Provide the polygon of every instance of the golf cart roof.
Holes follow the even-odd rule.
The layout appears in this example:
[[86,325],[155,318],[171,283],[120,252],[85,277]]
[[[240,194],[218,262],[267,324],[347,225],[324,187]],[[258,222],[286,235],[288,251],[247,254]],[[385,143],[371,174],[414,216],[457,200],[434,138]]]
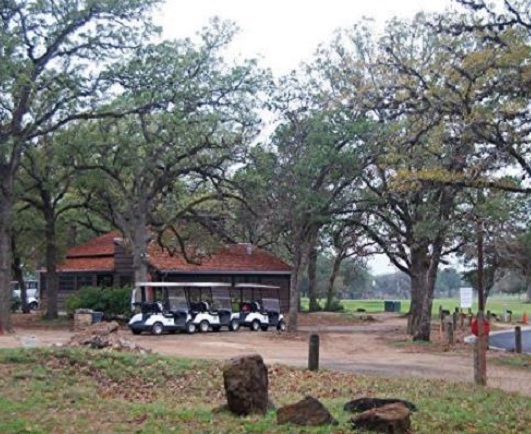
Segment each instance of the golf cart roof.
[[235,288],[243,288],[241,289],[248,288],[269,289],[280,289],[280,287],[279,286],[269,285],[254,283],[239,283],[235,285]]
[[220,282],[136,282],[134,287],[168,287],[166,288],[185,287],[207,288],[210,287],[228,287],[232,286],[228,283]]

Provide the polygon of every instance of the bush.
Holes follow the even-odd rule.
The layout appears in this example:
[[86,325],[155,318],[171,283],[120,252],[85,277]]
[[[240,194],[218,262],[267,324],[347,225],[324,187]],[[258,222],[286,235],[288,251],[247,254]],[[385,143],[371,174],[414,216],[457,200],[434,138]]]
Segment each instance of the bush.
[[131,314],[130,302],[132,289],[128,287],[117,288],[109,287],[86,287],[79,290],[75,293],[67,297],[66,302],[66,309],[68,314],[73,314],[76,309],[91,309],[95,311],[103,312],[104,319],[108,319],[118,317],[123,317],[128,318]]
[[17,297],[13,295],[11,297],[11,311],[14,312],[15,312],[21,308],[22,304],[20,297]]
[[334,299],[331,304],[330,306],[325,306],[325,310],[329,312],[340,312],[344,311],[344,307],[342,303],[338,300]]

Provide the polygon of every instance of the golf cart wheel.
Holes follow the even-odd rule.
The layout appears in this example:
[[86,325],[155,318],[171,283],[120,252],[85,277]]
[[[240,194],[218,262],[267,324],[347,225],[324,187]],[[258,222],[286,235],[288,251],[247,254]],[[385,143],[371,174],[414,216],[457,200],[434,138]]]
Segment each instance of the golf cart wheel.
[[260,322],[257,320],[253,320],[251,324],[251,329],[252,331],[256,331],[260,330],[261,326]]
[[160,335],[163,333],[164,329],[163,323],[157,322],[152,326],[152,334],[155,335]]
[[284,321],[280,321],[277,326],[277,330],[282,331],[282,332],[286,331],[286,323]]
[[230,322],[229,329],[231,331],[237,331],[239,328],[239,322],[235,319],[234,319]]
[[31,302],[28,307],[29,307],[30,310],[36,310],[38,307],[38,303],[36,302]]
[[268,330],[269,325],[267,324],[263,325],[260,326],[262,327],[260,327],[262,331],[267,332]]
[[200,332],[202,332],[204,333],[209,331],[210,325],[208,321],[206,320],[204,320],[200,322],[199,327]]
[[141,334],[141,330],[133,329],[132,332],[134,335],[139,335]]
[[196,332],[196,326],[193,322],[189,321],[186,325],[186,329],[187,333],[192,334]]

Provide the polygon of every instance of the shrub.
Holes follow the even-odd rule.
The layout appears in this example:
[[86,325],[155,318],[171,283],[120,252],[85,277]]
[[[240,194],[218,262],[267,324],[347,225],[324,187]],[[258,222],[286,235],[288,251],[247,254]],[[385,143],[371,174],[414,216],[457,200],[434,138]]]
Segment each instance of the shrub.
[[325,308],[324,310],[331,312],[340,312],[344,311],[344,307],[342,303],[338,300],[337,299],[333,299],[331,304],[329,305],[331,306],[325,306]]
[[14,312],[15,312],[21,308],[22,304],[20,297],[17,297],[13,295],[11,297],[11,311]]
[[66,309],[68,314],[73,314],[75,310],[84,308],[102,312],[105,319],[117,317],[123,317],[128,318],[131,314],[130,304],[131,296],[131,288],[127,287],[118,288],[108,287],[86,287],[79,290],[75,293],[67,297],[66,302]]

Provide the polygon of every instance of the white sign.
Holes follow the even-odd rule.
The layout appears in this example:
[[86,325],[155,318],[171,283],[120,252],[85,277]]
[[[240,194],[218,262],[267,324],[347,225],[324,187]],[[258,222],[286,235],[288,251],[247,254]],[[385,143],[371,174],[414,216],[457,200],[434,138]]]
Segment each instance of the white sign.
[[460,290],[460,307],[463,308],[472,308],[473,296],[473,289],[470,287],[461,287]]

